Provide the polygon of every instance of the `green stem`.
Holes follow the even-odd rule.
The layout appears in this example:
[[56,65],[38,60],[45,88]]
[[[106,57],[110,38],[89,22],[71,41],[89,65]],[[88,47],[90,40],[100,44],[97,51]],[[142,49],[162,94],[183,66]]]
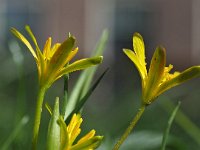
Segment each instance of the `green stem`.
[[46,88],[40,88],[38,94],[38,96],[36,106],[35,117],[33,129],[32,145],[32,150],[36,150],[37,144],[38,135],[39,131],[40,123],[41,118],[42,108],[44,97],[46,90]]
[[118,150],[123,143],[131,132],[141,117],[146,107],[146,105],[141,105],[141,106],[138,111],[136,115],[133,119],[128,127],[125,131],[122,136],[115,145],[113,149],[114,150]]

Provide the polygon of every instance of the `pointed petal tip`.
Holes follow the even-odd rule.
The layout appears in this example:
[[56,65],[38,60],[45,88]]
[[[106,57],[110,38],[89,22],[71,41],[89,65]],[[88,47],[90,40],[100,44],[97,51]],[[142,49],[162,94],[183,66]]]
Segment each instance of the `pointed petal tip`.
[[25,25],[25,28],[26,30],[31,28],[30,27],[29,25]]
[[165,57],[166,55],[166,51],[164,47],[160,45],[160,46],[157,47],[155,52],[160,56],[161,56]]
[[16,28],[12,27],[11,26],[10,31],[15,35],[16,35],[18,31]]
[[143,38],[139,32],[135,32],[133,35],[133,37],[139,37],[140,39],[144,39]]
[[98,64],[102,63],[103,59],[103,56],[96,56],[98,57],[94,57],[89,60],[94,64]]
[[127,55],[128,52],[132,51],[132,50],[124,48],[123,47],[123,52]]
[[74,43],[76,40],[75,36],[74,36],[70,34],[70,37],[69,35],[68,39],[73,41]]

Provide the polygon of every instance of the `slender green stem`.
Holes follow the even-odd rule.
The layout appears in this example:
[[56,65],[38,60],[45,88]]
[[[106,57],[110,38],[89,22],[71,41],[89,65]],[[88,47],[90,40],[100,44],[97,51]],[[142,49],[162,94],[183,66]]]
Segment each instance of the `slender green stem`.
[[118,150],[123,143],[131,132],[141,117],[146,107],[146,105],[141,105],[141,106],[138,111],[136,115],[133,119],[130,124],[121,137],[115,145],[113,149],[114,150]]
[[36,150],[37,144],[38,135],[39,131],[40,123],[41,118],[42,108],[44,97],[46,90],[46,88],[40,88],[38,94],[38,96],[36,106],[35,117],[33,129],[32,145],[32,150]]

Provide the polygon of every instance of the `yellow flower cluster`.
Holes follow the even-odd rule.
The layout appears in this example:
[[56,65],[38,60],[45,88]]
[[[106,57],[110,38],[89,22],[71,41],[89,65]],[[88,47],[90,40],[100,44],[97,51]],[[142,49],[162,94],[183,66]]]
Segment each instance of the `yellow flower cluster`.
[[103,136],[95,136],[95,130],[92,130],[84,136],[79,140],[76,143],[75,141],[78,135],[79,135],[81,131],[80,126],[83,120],[79,114],[74,114],[68,126],[65,123],[62,117],[61,116],[58,122],[61,128],[61,150],[93,150],[97,148],[100,144],[102,140]]
[[14,28],[11,29],[11,32],[17,37],[26,45],[33,56],[36,62],[38,70],[39,81],[40,87],[45,88],[49,88],[54,81],[55,81],[64,75],[74,71],[84,69],[94,65],[96,65],[102,62],[103,57],[99,56],[91,58],[82,59],[74,62],[74,63],[67,65],[71,59],[75,56],[78,51],[78,47],[74,48],[75,43],[75,39],[73,36],[69,35],[69,37],[62,43],[57,43],[52,46],[52,42],[51,37],[47,40],[42,52],[39,47],[35,37],[32,32],[29,26],[24,27],[32,39],[35,45],[36,49],[35,51],[27,39],[18,31]]
[[173,74],[169,73],[173,66],[169,64],[169,67],[166,67],[166,54],[165,50],[166,49],[161,46],[157,47],[151,60],[150,69],[149,67],[148,73],[146,68],[145,53],[145,47],[144,42],[142,37],[139,33],[135,33],[133,36],[133,50],[125,49],[124,48],[124,53],[131,59],[137,68],[139,72],[142,82],[142,94],[143,100],[142,102],[146,105],[148,105],[152,103],[155,99],[158,96],[167,90],[186,81],[196,77],[200,75],[200,66],[195,66],[191,67],[180,73],[181,72],[174,72]]

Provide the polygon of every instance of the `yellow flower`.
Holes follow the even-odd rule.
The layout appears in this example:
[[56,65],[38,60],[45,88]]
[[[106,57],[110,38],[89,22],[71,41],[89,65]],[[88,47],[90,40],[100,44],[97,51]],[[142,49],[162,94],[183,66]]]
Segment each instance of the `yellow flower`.
[[193,78],[198,77],[200,76],[200,66],[195,66],[191,67],[180,73],[180,72],[169,73],[170,71],[173,67],[171,64],[167,67],[166,66],[166,54],[165,50],[162,46],[158,46],[155,51],[151,61],[150,67],[148,72],[147,73],[145,58],[145,47],[144,42],[142,37],[139,33],[135,33],[133,36],[133,47],[134,51],[132,50],[127,49],[123,49],[124,53],[131,59],[137,68],[139,72],[142,82],[142,92],[143,102],[146,106],[147,105],[151,104],[155,99],[158,96],[167,90],[173,87]]
[[74,48],[75,41],[74,37],[70,35],[63,43],[57,43],[52,46],[51,45],[51,37],[47,40],[42,53],[37,43],[36,39],[31,30],[29,26],[24,27],[32,39],[35,45],[36,49],[35,51],[33,48],[26,38],[18,31],[14,28],[11,29],[12,33],[17,37],[26,45],[33,56],[36,62],[38,71],[39,81],[40,87],[49,88],[53,82],[64,75],[74,71],[84,69],[94,65],[96,65],[102,62],[102,56],[95,57],[91,58],[82,59],[75,62],[71,64],[67,65],[70,60],[75,56],[78,51],[78,48]]
[[80,133],[81,131],[80,126],[83,120],[79,114],[74,114],[68,126],[67,127],[62,117],[61,116],[58,122],[60,126],[61,136],[61,146],[60,144],[61,150],[93,150],[97,148],[100,144],[103,138],[103,136],[95,136],[95,130],[92,130],[84,136],[79,140],[77,142],[75,141],[77,137]]

